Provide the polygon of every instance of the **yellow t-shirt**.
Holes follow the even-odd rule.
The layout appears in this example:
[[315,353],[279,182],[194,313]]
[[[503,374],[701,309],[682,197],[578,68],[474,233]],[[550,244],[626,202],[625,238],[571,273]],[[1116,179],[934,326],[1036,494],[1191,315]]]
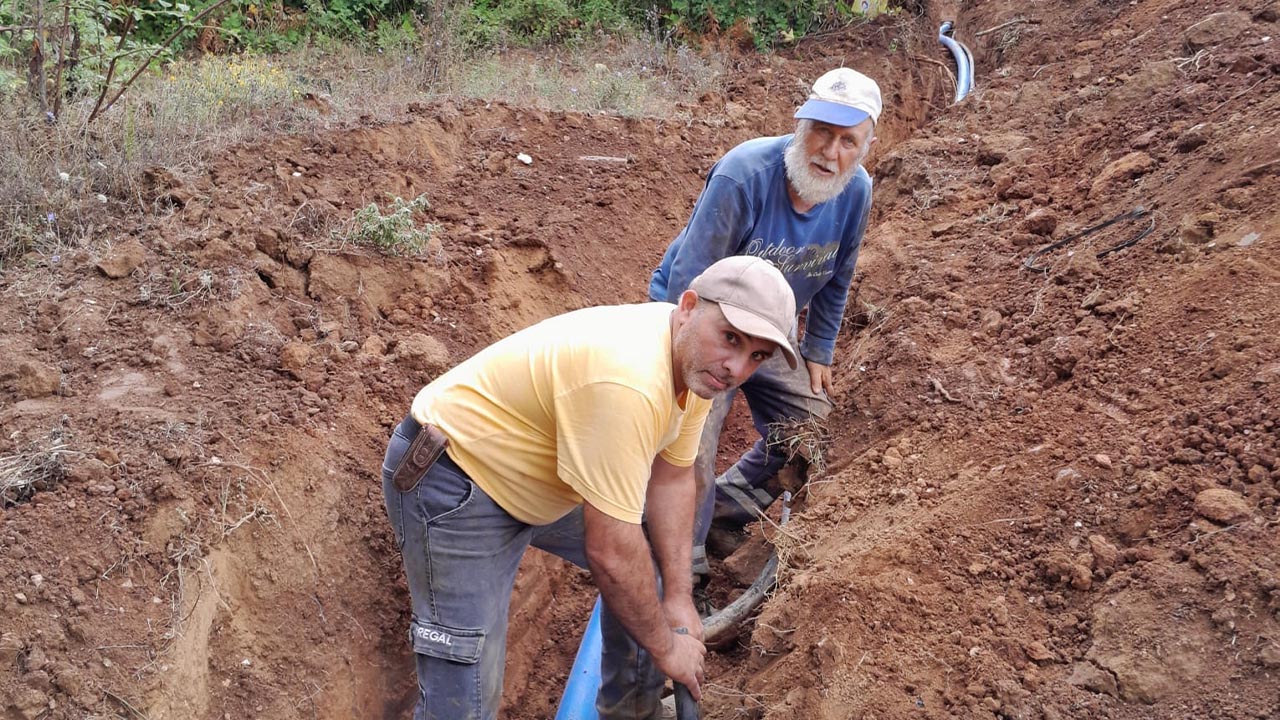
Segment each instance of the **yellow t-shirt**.
[[659,456],[674,465],[688,467],[694,462],[710,401],[687,392],[683,408],[675,396],[671,358],[670,303],[645,304],[588,308],[553,317],[506,338],[476,354],[424,387],[416,396],[410,412],[418,422],[435,424],[451,439],[447,454],[491,497],[516,519],[532,524],[548,524],[562,517],[585,499],[596,509],[624,522],[640,523],[653,459]]

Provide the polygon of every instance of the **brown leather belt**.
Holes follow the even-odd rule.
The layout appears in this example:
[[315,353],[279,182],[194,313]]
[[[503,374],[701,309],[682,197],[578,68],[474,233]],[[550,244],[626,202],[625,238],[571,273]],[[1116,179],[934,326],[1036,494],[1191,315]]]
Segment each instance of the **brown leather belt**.
[[442,456],[449,443],[448,437],[438,428],[430,424],[420,425],[418,432],[402,456],[393,472],[393,483],[400,492],[409,492],[415,488],[426,473]]

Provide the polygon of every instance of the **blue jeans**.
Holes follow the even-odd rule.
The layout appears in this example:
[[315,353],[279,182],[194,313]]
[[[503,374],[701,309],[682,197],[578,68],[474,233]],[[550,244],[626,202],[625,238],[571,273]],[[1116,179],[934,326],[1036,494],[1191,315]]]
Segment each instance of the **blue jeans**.
[[[392,472],[420,427],[408,417],[393,431],[382,468],[385,505],[403,560],[412,603],[412,618],[408,636],[415,653],[420,696],[413,715],[414,720],[492,720],[497,716],[502,690],[509,603],[516,572],[526,547],[532,545],[587,568],[581,508],[549,526],[532,526],[517,520],[500,507],[445,454],[410,491],[402,493],[392,484]],[[608,720],[635,720],[659,717],[663,678],[646,652],[637,646],[605,604],[602,609],[602,684],[596,705],[601,718]]]
[[[699,503],[694,532],[693,569],[695,575],[709,574],[705,546],[706,538],[713,519],[744,524],[754,519],[776,499],[776,490],[767,484],[782,468],[788,459],[785,452],[770,448],[770,431],[776,432],[780,423],[811,418],[823,421],[834,407],[823,391],[815,395],[811,389],[809,372],[802,361],[794,371],[788,366],[781,352],[776,352],[739,388],[746,398],[759,439],[724,475],[713,477],[720,436],[735,393],[726,393],[715,400],[705,422],[695,470],[699,492]],[[708,490],[714,482],[714,492]]]

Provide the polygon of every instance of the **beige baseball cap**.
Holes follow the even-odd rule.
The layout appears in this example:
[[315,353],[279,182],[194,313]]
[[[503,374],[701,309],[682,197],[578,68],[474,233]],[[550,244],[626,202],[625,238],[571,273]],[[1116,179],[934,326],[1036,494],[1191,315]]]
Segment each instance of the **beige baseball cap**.
[[788,337],[797,315],[793,291],[782,272],[767,260],[753,256],[744,255],[725,258],[711,265],[693,280],[689,286],[700,298],[717,303],[726,319],[736,328],[746,334],[775,343],[784,354],[790,367],[794,370],[799,364]]
[[854,127],[869,118],[876,124],[882,109],[882,99],[878,84],[870,78],[850,68],[837,68],[826,73],[813,84],[809,99],[795,112],[795,118],[816,120],[843,127]]

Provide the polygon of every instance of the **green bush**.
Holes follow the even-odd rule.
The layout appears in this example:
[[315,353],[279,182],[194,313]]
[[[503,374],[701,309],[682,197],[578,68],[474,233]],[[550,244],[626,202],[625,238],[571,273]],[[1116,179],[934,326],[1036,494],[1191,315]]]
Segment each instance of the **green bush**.
[[845,23],[862,14],[883,11],[888,4],[885,0],[875,0],[871,2],[818,0],[671,0],[664,21],[667,25],[689,32],[703,33],[716,29],[725,30],[740,22],[744,22],[756,45],[761,48],[792,41],[817,30]]
[[355,211],[345,240],[355,245],[373,247],[387,254],[406,256],[419,255],[425,250],[428,242],[440,229],[439,225],[429,224],[419,228],[414,221],[414,212],[430,207],[426,196],[421,195],[410,202],[398,197],[394,198],[390,213],[384,215],[375,202]]

